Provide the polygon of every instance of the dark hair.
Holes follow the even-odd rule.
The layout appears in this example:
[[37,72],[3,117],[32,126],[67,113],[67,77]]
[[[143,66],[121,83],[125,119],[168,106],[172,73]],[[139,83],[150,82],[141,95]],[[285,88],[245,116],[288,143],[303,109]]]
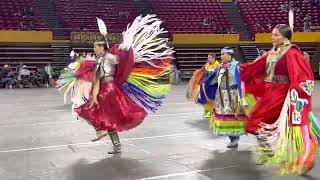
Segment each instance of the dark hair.
[[216,53],[212,52],[213,53],[209,53],[208,56],[210,56],[214,58],[216,58]]
[[291,27],[285,24],[279,24],[275,26],[275,29],[279,29],[278,30],[282,36],[286,37],[289,41],[290,40],[292,39],[292,35],[293,33]]
[[264,49],[260,50],[259,55],[260,53],[260,56],[264,55],[266,52],[266,50],[262,50]]

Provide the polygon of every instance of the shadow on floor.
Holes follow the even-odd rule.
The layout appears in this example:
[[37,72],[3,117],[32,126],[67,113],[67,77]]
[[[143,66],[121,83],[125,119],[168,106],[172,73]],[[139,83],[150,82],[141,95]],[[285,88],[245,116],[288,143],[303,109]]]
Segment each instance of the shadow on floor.
[[235,149],[231,150],[223,151],[212,151],[212,158],[208,159],[200,168],[203,170],[209,170],[200,173],[212,179],[223,180],[233,180],[231,179],[240,180],[261,180],[261,171],[257,167],[253,161],[253,156],[251,151],[238,151]]
[[[255,159],[253,153],[250,151],[239,151],[235,149],[223,152],[219,151],[213,151],[213,157],[209,159],[202,165],[201,169],[214,169],[211,171],[202,172],[200,173],[212,179],[225,180],[271,180],[269,179],[276,180],[318,180],[320,179],[318,175],[319,171],[317,166],[306,176],[291,175],[286,176],[282,176],[277,173],[277,169],[264,166],[257,166],[255,163]],[[214,168],[217,164],[221,166],[226,168]]]
[[71,167],[72,171],[72,172],[69,179],[72,180],[111,180],[130,179],[130,173],[134,173],[134,169],[141,166],[141,164],[138,160],[122,158],[118,156],[115,156],[108,158],[97,162],[91,163],[86,162],[84,159],[80,160]]

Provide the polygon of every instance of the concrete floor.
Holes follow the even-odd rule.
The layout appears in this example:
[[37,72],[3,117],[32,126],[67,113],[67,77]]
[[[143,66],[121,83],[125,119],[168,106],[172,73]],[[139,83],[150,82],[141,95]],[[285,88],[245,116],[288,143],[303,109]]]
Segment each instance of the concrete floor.
[[[124,180],[147,179],[172,180],[261,180],[313,180],[320,179],[320,171],[319,158],[317,165],[309,176],[303,177],[294,176],[282,177],[276,174],[274,169],[256,166],[254,162],[256,143],[255,138],[250,135],[241,137],[240,145],[237,150],[229,150],[225,147],[229,140],[225,137],[214,137],[208,128],[207,121],[201,119],[201,107],[186,101],[184,96],[185,86],[174,86],[163,107],[155,114],[149,115],[143,124],[136,129],[120,134],[123,146],[123,151],[122,155],[112,156],[107,154],[107,150],[111,149],[110,140],[106,138],[99,142],[94,143],[89,141],[95,136],[93,129],[85,122],[74,118],[71,114],[69,106],[63,104],[62,96],[57,93],[55,89],[30,89],[0,90],[0,180]],[[313,105],[315,113],[320,116],[320,97],[319,84],[317,84]]]

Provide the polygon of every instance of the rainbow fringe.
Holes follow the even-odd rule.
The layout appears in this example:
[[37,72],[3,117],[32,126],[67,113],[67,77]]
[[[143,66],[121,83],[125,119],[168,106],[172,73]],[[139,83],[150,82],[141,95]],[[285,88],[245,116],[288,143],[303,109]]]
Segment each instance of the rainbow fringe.
[[[286,141],[282,143],[282,145],[277,147],[274,152],[274,156],[269,156],[266,165],[269,165],[279,167],[280,169],[279,173],[282,175],[304,174],[307,170],[313,166],[313,164],[318,146],[318,144],[315,140],[315,136],[313,134],[311,129],[307,126],[293,126],[288,129],[288,137]],[[265,152],[270,152],[269,150]]]
[[134,68],[127,81],[123,86],[124,91],[134,100],[146,110],[148,111],[155,112],[162,103],[164,99],[166,94],[170,91],[170,87],[171,87],[169,83],[161,84],[157,82],[160,78],[168,75],[172,71],[168,68],[161,69],[143,68]]
[[[286,98],[278,120],[272,124],[261,123],[262,128],[259,132],[258,139],[260,139],[260,146],[262,153],[267,154],[266,159],[266,165],[276,166],[276,167],[280,168],[279,174],[283,175],[287,175],[304,174],[310,170],[313,166],[314,161],[318,146],[318,143],[313,131],[309,125],[299,126],[291,126],[289,123],[289,117],[288,113],[291,101],[290,98],[290,94],[289,91]],[[274,156],[270,156],[271,153]]]
[[213,131],[214,134],[224,136],[238,136],[246,134],[245,130],[246,122],[245,117],[243,116],[232,116],[234,115],[225,116],[222,118],[220,117],[221,115],[214,114],[210,120],[209,121],[209,126]]

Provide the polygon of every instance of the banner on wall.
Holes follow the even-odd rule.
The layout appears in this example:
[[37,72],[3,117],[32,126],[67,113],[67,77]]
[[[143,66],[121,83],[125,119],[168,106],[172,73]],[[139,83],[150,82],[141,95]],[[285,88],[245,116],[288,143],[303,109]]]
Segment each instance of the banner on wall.
[[[101,39],[102,37],[103,36],[99,33],[91,32],[72,32],[70,38],[72,43],[93,43],[97,40]],[[112,33],[107,35],[109,36],[107,37],[110,44],[120,43],[122,36],[120,33]]]

